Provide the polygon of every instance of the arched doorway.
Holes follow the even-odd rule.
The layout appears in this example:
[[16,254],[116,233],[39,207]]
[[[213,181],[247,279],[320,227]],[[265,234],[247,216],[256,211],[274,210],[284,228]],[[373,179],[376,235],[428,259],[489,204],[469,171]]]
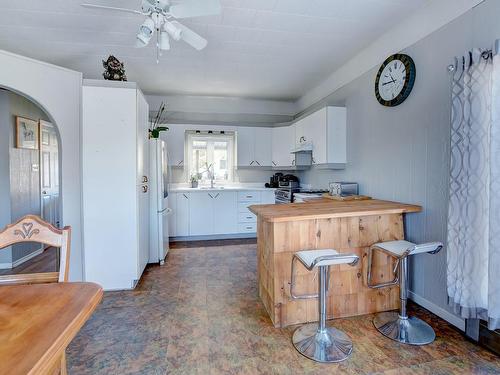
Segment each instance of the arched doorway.
[[[0,219],[0,228],[12,222],[27,214],[39,215],[56,226],[60,226],[62,221],[61,214],[61,181],[60,174],[61,156],[59,132],[57,126],[46,111],[39,105],[25,96],[8,89],[0,89]],[[45,248],[36,243],[14,245],[0,252],[0,274],[13,273],[54,271],[56,267],[56,255],[53,251],[48,254],[44,254]]]

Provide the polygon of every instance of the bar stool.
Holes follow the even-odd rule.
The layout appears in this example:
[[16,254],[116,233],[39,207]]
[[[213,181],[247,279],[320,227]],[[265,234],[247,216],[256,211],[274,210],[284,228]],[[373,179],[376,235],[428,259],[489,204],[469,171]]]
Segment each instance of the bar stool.
[[[293,299],[319,298],[318,304],[319,312],[319,322],[304,325],[295,330],[292,339],[294,347],[303,355],[308,358],[318,362],[329,363],[342,361],[348,358],[351,353],[353,348],[351,339],[343,332],[335,328],[326,326],[326,297],[328,289],[329,273],[330,265],[349,264],[353,267],[359,260],[358,256],[353,254],[341,254],[332,249],[326,249],[324,250],[307,250],[296,252],[292,258],[291,271],[290,293]],[[295,295],[294,290],[295,278],[294,266],[297,260],[301,262],[309,272],[318,266],[318,274],[319,290],[318,294],[302,295]]]
[[[403,240],[378,243],[373,245],[369,248],[367,282],[369,288],[381,288],[399,283],[400,289],[400,297],[401,303],[399,312],[385,312],[377,314],[374,319],[373,323],[377,330],[385,336],[391,339],[402,343],[414,345],[425,345],[434,341],[435,337],[435,332],[427,323],[416,317],[407,315],[407,309],[406,309],[408,290],[408,256],[424,253],[436,254],[442,249],[443,245],[439,242],[434,242],[422,244],[416,244]],[[371,277],[372,259],[374,250],[381,251],[398,259],[397,260],[394,270],[395,277],[393,281],[379,284],[372,284]]]

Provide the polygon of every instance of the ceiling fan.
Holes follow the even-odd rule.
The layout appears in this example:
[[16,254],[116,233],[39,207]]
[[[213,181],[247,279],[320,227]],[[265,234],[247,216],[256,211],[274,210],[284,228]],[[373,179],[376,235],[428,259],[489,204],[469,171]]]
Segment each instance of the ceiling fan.
[[139,29],[136,39],[135,47],[140,48],[147,46],[155,33],[156,31],[156,42],[157,64],[162,52],[170,49],[170,39],[177,41],[182,40],[198,50],[205,49],[208,41],[184,25],[174,19],[180,19],[211,15],[220,14],[221,8],[219,0],[142,0],[140,10],[84,3],[83,7],[125,12],[141,15],[147,17]]

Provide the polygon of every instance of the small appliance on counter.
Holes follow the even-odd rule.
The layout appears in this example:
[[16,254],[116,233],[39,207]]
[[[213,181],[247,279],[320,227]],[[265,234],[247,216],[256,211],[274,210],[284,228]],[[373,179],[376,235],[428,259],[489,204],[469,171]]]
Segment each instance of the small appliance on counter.
[[299,185],[299,180],[296,176],[291,174],[287,174],[287,175],[282,176],[279,181],[279,188],[285,188],[292,189],[297,188],[301,185]]
[[323,199],[323,195],[329,191],[327,190],[320,190],[322,189],[315,190],[311,190],[301,189],[297,192],[293,193],[293,203],[301,203],[312,200],[319,199]]
[[265,187],[270,188],[278,188],[280,179],[283,177],[283,173],[277,172],[279,173],[276,173],[272,176],[270,178],[270,182],[265,184]]
[[359,194],[359,190],[358,183],[350,182],[330,182],[329,185],[329,194],[333,196],[342,196],[357,195]]

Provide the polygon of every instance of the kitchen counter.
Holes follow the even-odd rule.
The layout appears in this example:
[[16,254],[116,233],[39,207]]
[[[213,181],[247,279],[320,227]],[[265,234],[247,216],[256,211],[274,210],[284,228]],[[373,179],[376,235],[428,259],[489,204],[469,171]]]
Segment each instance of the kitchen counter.
[[[324,199],[305,203],[278,205],[255,205],[248,207],[257,217],[257,232],[258,242],[257,259],[259,295],[274,325],[280,327],[301,323],[316,321],[318,317],[317,298],[296,300],[291,299],[289,289],[292,256],[296,251],[331,248],[343,253],[353,253],[359,256],[360,262],[354,267],[343,265],[331,267],[330,274],[329,296],[327,300],[327,318],[346,317],[396,309],[399,307],[399,286],[393,286],[381,289],[369,289],[366,284],[366,271],[368,249],[373,244],[378,242],[404,239],[403,214],[422,211],[420,206],[379,200],[349,201],[336,201]],[[374,283],[392,281],[395,260],[389,256],[379,252],[373,258],[373,269]],[[295,290],[297,294],[317,293],[317,279],[316,270],[310,272],[298,264],[296,271],[296,281]]]
[[214,188],[206,187],[205,186],[196,188],[186,187],[174,187],[169,191],[176,192],[195,192],[200,191],[200,192],[223,191],[274,191],[274,188],[266,188],[262,186],[254,187],[256,186],[217,186],[217,184]]
[[277,205],[258,205],[250,206],[249,209],[260,218],[265,221],[272,222],[284,222],[305,220],[312,219],[326,219],[359,216],[366,216],[382,214],[398,214],[422,211],[420,206],[373,199],[358,201],[338,201],[326,199],[311,200],[306,202],[300,203]]

